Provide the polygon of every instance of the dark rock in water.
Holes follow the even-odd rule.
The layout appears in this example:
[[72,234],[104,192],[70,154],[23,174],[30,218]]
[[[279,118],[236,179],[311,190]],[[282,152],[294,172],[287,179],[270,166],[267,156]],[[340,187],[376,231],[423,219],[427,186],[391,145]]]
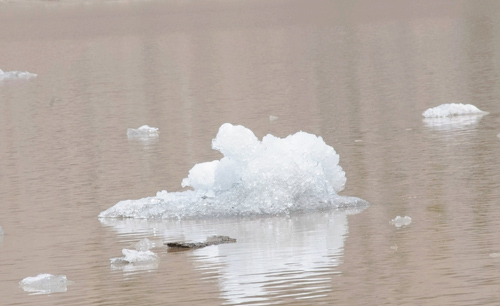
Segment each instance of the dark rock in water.
[[227,243],[235,243],[236,239],[228,237],[229,236],[221,236],[218,235],[214,236],[209,236],[206,240],[205,242],[196,242],[192,243],[180,242],[175,242],[165,243],[168,247],[173,248],[189,249],[200,248],[206,247],[206,246],[222,244]]

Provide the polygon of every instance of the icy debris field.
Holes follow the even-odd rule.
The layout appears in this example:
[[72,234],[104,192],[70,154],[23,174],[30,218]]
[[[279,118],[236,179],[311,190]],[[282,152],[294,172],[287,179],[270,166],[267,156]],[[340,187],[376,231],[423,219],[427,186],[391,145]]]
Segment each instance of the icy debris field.
[[0,69],[0,81],[6,80],[25,79],[29,79],[33,78],[37,76],[37,74],[27,72],[17,71],[12,71],[4,72],[4,71]]
[[279,138],[269,134],[259,140],[252,131],[242,126],[225,123],[220,128],[216,137],[212,142],[212,148],[219,151],[224,155],[223,159],[196,164],[189,172],[189,176],[182,181],[182,187],[191,187],[195,189],[181,192],[160,191],[155,196],[134,200],[124,200],[99,214],[99,218],[117,218],[121,217],[174,219],[204,217],[265,215],[277,215],[300,211],[311,211],[320,209],[365,207],[370,204],[360,198],[341,196],[336,194],[343,189],[346,182],[345,174],[339,164],[339,156],[332,147],[326,144],[322,138],[305,132],[298,132],[285,138]]
[[470,104],[453,103],[449,104],[443,104],[433,108],[430,108],[423,112],[422,115],[427,118],[432,118],[449,117],[463,115],[481,114],[483,115],[488,113],[481,110],[475,106]]
[[158,128],[147,126],[149,125],[144,125],[136,129],[130,128],[127,129],[127,137],[130,138],[158,137],[159,135]]
[[390,223],[394,225],[395,227],[399,228],[405,226],[407,226],[411,224],[412,220],[410,217],[406,216],[402,217],[400,216],[396,216]]
[[27,277],[21,281],[20,281],[19,285],[24,291],[31,292],[35,294],[47,294],[59,292],[67,292],[67,286],[73,282],[67,280],[66,276],[64,275],[39,274],[38,276],[31,277]]

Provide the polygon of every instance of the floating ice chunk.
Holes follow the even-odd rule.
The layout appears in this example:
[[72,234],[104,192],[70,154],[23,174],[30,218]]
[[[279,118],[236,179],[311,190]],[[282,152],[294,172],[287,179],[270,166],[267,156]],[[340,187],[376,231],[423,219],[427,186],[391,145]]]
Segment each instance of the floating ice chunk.
[[36,294],[48,294],[56,292],[67,292],[67,286],[73,282],[67,280],[66,276],[64,275],[39,274],[38,276],[32,277],[28,277],[22,280],[19,285],[23,290],[28,292],[32,292]]
[[152,241],[147,238],[145,238],[136,243],[135,246],[136,250],[139,251],[143,252],[148,251],[152,248],[156,246],[156,243]]
[[278,119],[278,117],[276,116],[270,115],[269,118],[270,121],[274,121]]
[[209,191],[213,189],[214,182],[215,178],[215,170],[218,165],[219,160],[213,160],[215,161],[196,164],[189,172],[188,177],[183,179],[182,183],[182,187],[190,186],[196,189],[201,190]]
[[130,138],[158,137],[159,133],[158,128],[147,126],[149,125],[143,125],[137,129],[129,128],[127,130],[127,136]]
[[481,114],[483,115],[488,113],[481,110],[475,106],[470,104],[452,103],[450,104],[443,104],[433,108],[430,108],[423,112],[422,115],[427,118],[449,117],[462,115]]
[[3,240],[4,232],[1,226],[0,227],[0,246],[2,244]]
[[252,131],[240,125],[234,125],[226,123],[220,127],[216,138],[212,140],[212,148],[221,152],[226,157],[238,162],[247,162],[263,151],[261,143]]
[[114,258],[110,258],[111,264],[128,264],[130,263],[135,264],[148,263],[156,261],[159,259],[157,255],[153,252],[148,250],[146,251],[140,251],[128,249],[123,249],[122,251],[123,257],[118,257]]
[[496,135],[498,136],[496,137],[500,138],[500,133]]
[[33,78],[37,76],[37,74],[27,72],[17,71],[12,71],[4,72],[4,71],[0,69],[0,81],[13,79],[11,80],[20,79],[29,79]]
[[399,216],[396,216],[390,223],[394,225],[398,228],[402,227],[403,226],[408,226],[410,223],[411,225],[412,220],[411,218],[407,216],[403,217]]
[[182,187],[190,186],[194,189],[180,192],[159,191],[156,196],[135,200],[123,200],[99,214],[99,218],[115,218],[119,217],[176,219],[187,218],[229,216],[269,215],[285,214],[298,211],[309,211],[321,209],[366,207],[370,204],[360,198],[340,196],[336,194],[343,189],[346,182],[345,174],[339,163],[339,156],[332,147],[327,145],[320,136],[299,132],[282,139],[269,134],[260,141],[251,130],[241,126],[226,123],[221,126],[216,137],[212,142],[212,147],[225,155],[221,160],[197,164],[189,171],[189,176],[182,181]]

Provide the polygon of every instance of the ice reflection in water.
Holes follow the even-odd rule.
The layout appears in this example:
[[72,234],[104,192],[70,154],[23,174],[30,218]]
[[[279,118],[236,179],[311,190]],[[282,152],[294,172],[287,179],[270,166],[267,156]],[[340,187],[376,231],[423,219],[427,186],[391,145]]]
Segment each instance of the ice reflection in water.
[[447,117],[427,118],[423,119],[424,124],[428,127],[437,130],[445,131],[462,129],[475,127],[477,125],[484,115],[485,114],[476,114],[472,115],[466,115]]
[[[337,268],[342,262],[344,244],[348,231],[348,215],[358,213],[360,210],[353,210],[318,212],[287,217],[272,217],[248,219],[224,219],[208,220],[162,221],[135,219],[100,219],[101,224],[110,227],[121,235],[134,235],[138,234],[160,236],[165,242],[178,241],[204,241],[207,236],[216,234],[228,235],[237,239],[237,243],[221,245],[186,251],[194,263],[195,268],[202,271],[207,279],[217,279],[222,297],[232,304],[251,302],[270,303],[274,300],[312,298],[327,295],[332,289],[332,277],[341,272]],[[164,260],[168,260],[168,252]]]

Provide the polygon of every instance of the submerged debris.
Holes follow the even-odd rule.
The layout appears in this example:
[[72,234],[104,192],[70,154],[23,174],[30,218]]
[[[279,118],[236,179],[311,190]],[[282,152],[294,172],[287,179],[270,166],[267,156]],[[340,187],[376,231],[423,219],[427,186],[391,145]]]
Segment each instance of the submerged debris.
[[209,236],[206,240],[205,242],[196,242],[192,243],[180,242],[175,242],[165,243],[168,247],[173,248],[179,248],[186,249],[190,248],[193,249],[198,248],[202,248],[207,246],[214,245],[229,243],[235,243],[236,239],[225,236],[215,235],[213,236]]

